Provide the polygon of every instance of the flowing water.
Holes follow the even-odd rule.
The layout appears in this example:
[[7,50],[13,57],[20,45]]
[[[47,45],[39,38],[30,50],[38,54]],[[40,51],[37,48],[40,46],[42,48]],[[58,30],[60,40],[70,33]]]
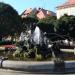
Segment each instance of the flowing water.
[[35,45],[38,45],[43,43],[43,34],[37,25],[32,35],[32,38]]

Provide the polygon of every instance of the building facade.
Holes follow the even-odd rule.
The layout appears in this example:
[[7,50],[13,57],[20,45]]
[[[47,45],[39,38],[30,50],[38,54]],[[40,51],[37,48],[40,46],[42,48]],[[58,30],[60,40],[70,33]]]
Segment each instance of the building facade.
[[46,10],[42,8],[33,8],[35,9],[30,8],[28,9],[26,9],[21,15],[22,18],[25,18],[26,17],[32,12],[35,14],[38,19],[42,19],[47,17],[48,16],[56,16],[56,13],[52,12],[53,11]]
[[58,10],[56,11],[57,19],[58,19],[65,14],[70,15],[75,15],[75,0],[68,0],[68,1],[61,5],[55,8]]

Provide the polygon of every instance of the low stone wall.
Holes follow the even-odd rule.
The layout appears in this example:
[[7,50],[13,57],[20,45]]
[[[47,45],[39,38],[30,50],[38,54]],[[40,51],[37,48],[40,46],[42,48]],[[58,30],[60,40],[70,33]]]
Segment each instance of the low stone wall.
[[75,61],[65,61],[65,68],[67,69],[71,68],[75,68]]
[[2,68],[8,68],[13,69],[26,70],[40,70],[38,69],[43,70],[47,69],[54,70],[54,62],[38,62],[32,61],[34,62],[30,61],[29,62],[27,61],[28,62],[20,61],[11,61],[5,60],[7,61],[3,61],[2,66]]
[[24,70],[25,71],[26,70],[31,71],[35,71],[40,70],[38,71],[44,70],[42,71],[47,70],[49,70],[53,72],[65,72],[66,70],[64,69],[71,69],[69,68],[75,69],[75,61],[65,61],[60,63],[60,62],[46,61],[39,62],[35,61],[28,61],[30,62],[26,61],[11,61],[7,60],[3,61],[0,60],[0,67],[6,69],[4,68],[11,69],[20,70]]

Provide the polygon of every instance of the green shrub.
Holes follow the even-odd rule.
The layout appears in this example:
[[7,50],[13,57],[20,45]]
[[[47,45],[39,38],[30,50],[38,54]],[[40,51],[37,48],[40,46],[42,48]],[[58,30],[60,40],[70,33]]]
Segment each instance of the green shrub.
[[41,54],[37,54],[36,56],[36,60],[39,61],[43,60],[42,57],[42,55]]

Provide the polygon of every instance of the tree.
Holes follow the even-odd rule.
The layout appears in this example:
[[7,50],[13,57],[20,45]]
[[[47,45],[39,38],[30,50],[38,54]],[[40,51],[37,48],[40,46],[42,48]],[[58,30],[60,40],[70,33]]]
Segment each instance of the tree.
[[0,3],[0,36],[13,35],[16,33],[20,33],[22,29],[21,23],[21,19],[17,12],[14,8],[9,5],[4,3]]
[[36,13],[37,12],[32,12],[34,11],[30,12],[30,15],[29,13],[28,17],[33,18],[37,18]]
[[38,19],[34,17],[35,18],[31,17],[25,17],[27,18],[23,18],[22,21],[23,26],[24,30],[28,29],[29,28],[35,23],[35,25],[38,21]]
[[48,33],[54,33],[54,25],[56,18],[55,16],[50,16],[52,17],[47,17],[43,19],[39,20],[39,22],[37,24],[42,31]]
[[72,16],[65,15],[63,16],[58,20],[57,31],[58,34],[65,35],[72,37],[74,37],[75,39],[75,16],[70,15]]

